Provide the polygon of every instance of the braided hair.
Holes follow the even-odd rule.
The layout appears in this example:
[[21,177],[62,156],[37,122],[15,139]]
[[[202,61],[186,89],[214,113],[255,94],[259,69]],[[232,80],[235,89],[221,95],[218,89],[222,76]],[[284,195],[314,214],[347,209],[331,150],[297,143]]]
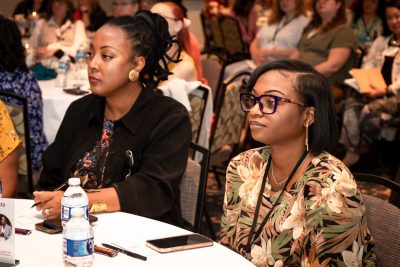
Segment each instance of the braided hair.
[[168,80],[168,75],[172,74],[169,70],[168,63],[172,62],[176,63],[180,61],[180,56],[181,48],[178,49],[178,59],[174,59],[167,55],[167,51],[171,48],[174,43],[178,43],[176,39],[173,39],[168,30],[168,22],[162,17],[147,10],[142,10],[134,16],[126,16],[116,17],[106,22],[105,25],[117,27],[124,31],[132,44],[132,55],[144,56],[145,60],[145,65],[143,69],[140,73],[139,80],[144,86],[156,88],[160,81],[164,80]]
[[25,62],[25,49],[22,43],[21,39],[21,35],[18,27],[15,22],[1,15],[0,16],[0,70],[4,70],[9,72],[13,72],[17,70],[27,72],[28,70],[27,66]]

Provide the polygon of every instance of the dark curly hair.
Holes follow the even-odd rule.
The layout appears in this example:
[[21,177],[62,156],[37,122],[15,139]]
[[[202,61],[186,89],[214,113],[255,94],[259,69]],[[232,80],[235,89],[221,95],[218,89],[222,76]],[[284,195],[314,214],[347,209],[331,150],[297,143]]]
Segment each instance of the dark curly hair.
[[0,70],[4,70],[9,72],[13,72],[17,70],[22,71],[29,71],[25,62],[25,49],[22,43],[21,39],[21,35],[18,27],[15,22],[1,15],[0,16]]
[[142,56],[145,58],[145,65],[143,69],[140,73],[139,79],[144,86],[156,88],[160,81],[168,79],[168,75],[173,74],[169,71],[168,62],[178,63],[179,61],[181,49],[179,46],[177,61],[167,55],[167,51],[172,47],[173,43],[178,43],[176,39],[173,39],[168,30],[168,22],[162,17],[147,10],[139,11],[135,16],[124,16],[112,18],[104,24],[117,27],[123,30],[131,41],[132,45],[132,54]]

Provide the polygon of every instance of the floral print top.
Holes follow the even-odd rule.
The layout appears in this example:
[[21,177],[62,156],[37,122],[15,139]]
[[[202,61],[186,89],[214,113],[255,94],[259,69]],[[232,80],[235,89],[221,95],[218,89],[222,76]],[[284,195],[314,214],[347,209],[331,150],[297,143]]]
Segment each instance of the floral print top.
[[21,141],[16,132],[14,128],[13,123],[11,119],[3,102],[0,99],[0,161],[1,161],[5,158],[17,148],[21,143]]
[[[30,148],[32,169],[36,171],[41,169],[42,165],[42,160],[43,154],[48,145],[48,143],[43,130],[43,102],[40,88],[32,72],[17,71],[12,72],[0,71],[0,90],[18,94],[26,97],[28,104],[28,116],[29,132]],[[6,97],[2,97],[2,100],[8,103],[21,104],[19,100],[13,99]]]
[[[260,235],[253,242],[251,246],[251,252],[247,253],[246,248],[265,169],[270,155],[270,147],[263,147],[244,152],[231,160],[227,170],[227,178],[224,202],[224,211],[221,221],[221,243],[244,256],[257,266],[376,266],[376,258],[372,251],[373,241],[368,229],[364,212],[365,208],[355,181],[352,175],[343,163],[328,153],[324,152],[313,158],[303,175],[287,190],[283,193],[281,199],[272,212]],[[273,206],[281,191],[273,192],[267,178],[255,231],[255,233],[266,215]]]
[[75,165],[72,177],[80,177],[84,189],[89,189],[103,188],[103,176],[105,165],[109,151],[109,147],[112,140],[113,135],[114,131],[114,121],[105,120],[103,124],[103,129],[101,138],[93,148],[89,151],[85,153],[81,159],[77,161]]

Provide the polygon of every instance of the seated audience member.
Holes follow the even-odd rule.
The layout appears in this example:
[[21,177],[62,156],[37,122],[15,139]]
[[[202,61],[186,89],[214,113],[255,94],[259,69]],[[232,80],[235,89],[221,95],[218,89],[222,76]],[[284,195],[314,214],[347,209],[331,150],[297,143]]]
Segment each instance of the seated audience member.
[[305,15],[305,5],[303,0],[283,0],[281,1],[275,0],[271,11],[268,18],[268,22],[262,26],[258,32],[256,37],[252,42],[250,46],[250,51],[252,60],[246,60],[227,65],[224,78],[228,78],[235,73],[241,70],[247,69],[251,70],[263,63],[270,61],[287,58],[293,53],[295,52],[304,27],[310,22]]
[[248,47],[255,37],[257,32],[257,27],[256,23],[257,19],[257,14],[255,10],[254,11],[254,6],[255,0],[235,0],[231,1],[232,5],[225,9],[220,10],[220,14],[228,15],[232,16],[238,20],[241,31],[243,41]]
[[221,225],[221,243],[239,253],[258,266],[350,266],[350,263],[359,266],[375,266],[376,258],[372,251],[373,243],[367,226],[364,212],[365,208],[355,180],[345,165],[327,151],[335,149],[337,137],[336,114],[332,95],[328,81],[310,66],[299,61],[274,61],[257,68],[250,77],[248,92],[241,95],[241,105],[243,110],[249,112],[249,121],[252,137],[266,146],[246,151],[232,159],[227,169],[226,186]]
[[78,0],[78,5],[77,9],[74,14],[74,17],[79,20],[82,20],[84,24],[87,31],[94,32],[98,30],[105,22],[107,20],[107,16],[105,12],[100,5],[98,0]]
[[14,197],[17,191],[18,179],[18,148],[20,147],[21,143],[20,139],[15,131],[13,123],[3,102],[0,99],[0,177],[2,189],[2,197],[7,198]]
[[[17,26],[14,22],[0,15],[0,32],[3,32],[0,36],[0,91],[15,93],[27,97],[28,109],[29,139],[30,143],[31,161],[31,167],[33,172],[38,172],[42,166],[42,159],[43,153],[47,146],[47,141],[43,131],[43,106],[41,91],[33,74],[28,68],[25,63],[25,50],[21,41],[21,36]],[[4,97],[3,100],[10,103],[22,104],[15,100]]]
[[298,51],[294,53],[291,57],[312,65],[318,71],[326,77],[332,85],[342,83],[347,76],[353,62],[352,57],[353,52],[356,46],[356,42],[354,34],[350,28],[346,23],[345,8],[345,0],[316,0],[313,5],[313,10],[314,14],[310,23],[305,29],[299,42],[298,47]]
[[24,0],[20,2],[19,2],[15,8],[13,12],[13,16],[20,15],[18,14],[23,14],[26,19],[32,12],[36,12],[38,14],[44,14],[46,11],[48,3],[48,0]]
[[[185,107],[171,98],[163,96],[155,89],[159,80],[168,79],[169,68],[159,63],[165,60],[167,51],[171,47],[173,40],[168,31],[168,23],[160,16],[147,11],[143,11],[134,16],[117,17],[108,21],[95,33],[93,41],[88,53],[88,62],[89,80],[92,93],[72,103],[68,109],[54,141],[44,154],[44,164],[39,183],[42,189],[55,187],[65,183],[69,177],[80,177],[84,189],[98,189],[97,192],[88,193],[90,211],[122,211],[155,219],[181,226],[183,222],[180,209],[179,184],[186,167],[191,136],[191,128],[189,116]],[[62,191],[50,192],[34,192],[36,202],[42,202],[37,206],[46,218],[56,218],[60,216],[60,202],[63,195]]]
[[[202,81],[202,83],[206,84],[209,82],[203,77],[203,73],[201,59],[201,46],[199,41],[195,35],[188,29],[189,40],[186,44],[184,41],[186,48],[185,50],[189,51],[189,53],[193,60],[195,65],[198,77],[198,80]],[[172,2],[178,5],[178,7],[182,10],[184,14],[184,19],[182,20],[188,19],[187,14],[187,8],[183,5],[182,0],[171,1],[165,0],[159,0],[155,2],[157,3],[162,2]],[[189,25],[190,23],[185,22]],[[181,35],[186,35],[182,33]],[[180,12],[175,12],[178,13]]]
[[303,0],[283,0],[281,1],[275,0],[273,6],[272,11],[269,16],[268,23],[263,25],[258,32],[256,37],[251,44],[250,50],[253,61],[256,65],[269,61],[287,58],[295,51],[304,28],[310,22],[305,15],[305,6]]
[[350,26],[353,30],[356,36],[358,45],[363,48],[368,49],[371,44],[378,36],[382,35],[383,31],[384,9],[385,1],[375,0],[357,0],[353,8],[353,15],[349,22]]
[[[182,7],[173,2],[159,2],[152,7],[151,11],[160,15],[166,19],[168,23],[171,36],[177,36],[178,43],[177,41],[168,52],[168,56],[174,61],[168,61],[168,67],[173,74],[169,76],[169,79],[178,78],[188,81],[197,81],[199,79],[195,63],[191,55],[190,38],[188,28],[190,21],[184,17],[184,11]],[[178,62],[173,62],[179,59],[178,58],[182,59]],[[182,51],[178,50],[182,46]]]
[[136,14],[139,10],[139,0],[114,0],[112,3],[112,13],[114,17],[123,16],[132,16]]
[[[367,137],[369,142],[374,141],[381,137],[385,122],[389,123],[394,119],[398,118],[400,110],[399,108],[400,98],[399,94],[400,84],[400,9],[400,1],[393,0],[388,2],[385,8],[386,19],[388,27],[391,33],[389,36],[379,36],[372,44],[367,55],[364,60],[362,68],[380,68],[385,81],[388,86],[387,92],[376,90],[372,92],[366,97],[354,97],[346,100],[345,110],[343,116],[343,126],[341,136],[341,143],[345,144],[346,152],[343,162],[348,166],[352,166],[360,160],[360,150],[363,143],[363,137]],[[387,93],[387,97],[383,98],[381,97]]]
[[34,30],[30,40],[31,46],[35,51],[36,56],[39,58],[51,56],[55,54],[67,54],[74,57],[78,48],[81,44],[85,46],[87,45],[87,39],[84,25],[82,21],[76,20],[73,16],[74,8],[71,0],[51,0],[47,10],[45,18],[39,20]]

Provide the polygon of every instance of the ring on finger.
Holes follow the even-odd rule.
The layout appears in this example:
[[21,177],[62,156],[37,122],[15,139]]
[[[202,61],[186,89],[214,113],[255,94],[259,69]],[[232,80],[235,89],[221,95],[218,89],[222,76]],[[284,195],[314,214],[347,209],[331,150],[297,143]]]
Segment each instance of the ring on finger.
[[43,214],[46,218],[47,217],[50,215],[49,209],[47,208],[43,210]]

